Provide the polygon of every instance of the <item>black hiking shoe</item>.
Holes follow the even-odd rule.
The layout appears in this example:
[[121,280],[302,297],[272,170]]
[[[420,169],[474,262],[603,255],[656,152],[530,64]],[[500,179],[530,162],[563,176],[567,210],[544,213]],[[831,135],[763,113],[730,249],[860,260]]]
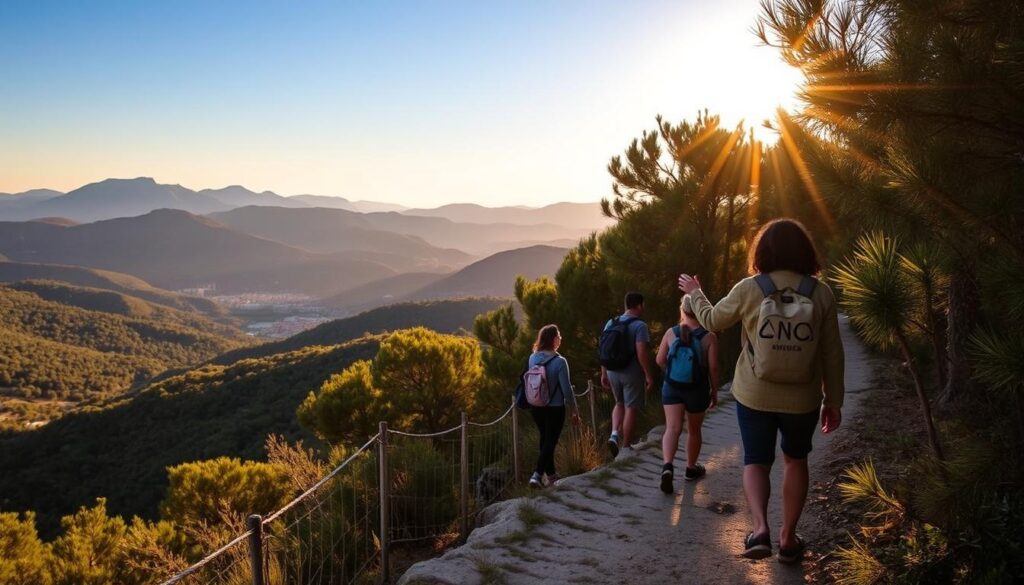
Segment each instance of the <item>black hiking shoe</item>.
[[796,564],[802,561],[806,547],[802,538],[799,535],[795,536],[797,543],[794,547],[786,548],[780,547],[778,554],[778,562],[785,564]]
[[607,444],[612,457],[613,458],[617,457],[619,450],[619,438],[613,435],[609,439]]
[[674,472],[673,468],[670,464],[665,466],[664,466],[661,474],[660,489],[666,494],[672,494],[674,490],[673,482],[674,478]]
[[692,467],[687,467],[684,473],[684,479],[687,481],[694,481],[703,477],[706,475],[706,470],[704,466],[698,464]]
[[751,532],[745,537],[744,544],[745,549],[742,556],[751,559],[762,559],[772,555],[772,549],[770,535],[767,533],[757,536]]

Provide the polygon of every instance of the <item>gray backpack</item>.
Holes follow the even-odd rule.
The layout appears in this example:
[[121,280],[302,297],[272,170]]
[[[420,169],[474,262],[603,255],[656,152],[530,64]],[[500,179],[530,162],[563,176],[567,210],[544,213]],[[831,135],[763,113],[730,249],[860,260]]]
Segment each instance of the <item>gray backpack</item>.
[[795,384],[808,383],[813,379],[815,360],[817,356],[818,334],[812,298],[818,280],[808,276],[803,277],[797,289],[787,288],[779,290],[767,274],[760,274],[754,277],[764,296],[761,303],[754,339],[748,339],[748,348],[754,373],[758,378],[769,382]]

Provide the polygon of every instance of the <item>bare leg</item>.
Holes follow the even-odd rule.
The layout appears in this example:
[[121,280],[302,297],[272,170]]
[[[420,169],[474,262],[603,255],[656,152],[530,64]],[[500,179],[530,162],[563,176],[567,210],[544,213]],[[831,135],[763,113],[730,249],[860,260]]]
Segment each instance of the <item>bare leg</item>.
[[688,467],[694,467],[697,463],[698,458],[702,447],[702,424],[706,413],[696,413],[686,412],[687,430],[687,463]]
[[751,464],[744,466],[743,480],[745,493],[752,523],[752,531],[755,536],[769,533],[767,521],[767,507],[771,492],[770,477],[769,473],[771,468],[769,465]]
[[663,463],[672,463],[678,448],[678,442],[682,429],[682,421],[684,414],[684,407],[681,403],[674,405],[663,405],[666,423],[662,442],[663,456]]
[[796,527],[802,513],[808,492],[809,478],[807,459],[796,459],[784,456],[785,464],[783,478],[783,522],[780,534],[780,547],[790,548],[796,545]]
[[623,403],[619,402],[616,402],[612,411],[612,431],[621,434],[623,430],[623,421],[625,409]]
[[623,429],[622,433],[623,443],[627,447],[631,446],[634,439],[634,433],[637,411],[637,407],[626,407],[623,419]]

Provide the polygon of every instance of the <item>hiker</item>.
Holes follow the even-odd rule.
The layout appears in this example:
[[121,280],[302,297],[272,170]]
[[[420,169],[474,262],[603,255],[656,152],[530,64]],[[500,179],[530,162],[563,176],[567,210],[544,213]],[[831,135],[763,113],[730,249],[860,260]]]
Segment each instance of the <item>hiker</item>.
[[744,452],[743,484],[753,526],[744,541],[744,557],[765,558],[773,553],[766,511],[771,489],[769,472],[775,458],[776,437],[780,434],[785,466],[782,485],[783,515],[779,539],[778,561],[791,564],[801,561],[806,546],[795,530],[805,504],[809,482],[807,457],[812,447],[812,438],[819,419],[823,434],[839,428],[844,394],[844,355],[839,331],[836,302],[830,287],[814,278],[821,270],[816,249],[806,229],[794,219],[777,219],[760,228],[747,258],[752,276],[738,282],[728,294],[713,306],[703,293],[698,276],[679,275],[678,288],[691,296],[692,307],[701,325],[712,331],[720,331],[742,321],[743,343],[732,386]]
[[706,411],[717,406],[719,381],[718,342],[716,334],[702,327],[694,314],[690,295],[683,295],[680,304],[680,322],[664,333],[655,361],[665,372],[662,388],[662,400],[666,422],[662,440],[663,462],[660,489],[667,494],[673,493],[674,460],[685,414],[687,426],[687,442],[686,447],[687,465],[684,472],[684,479],[689,482],[699,479],[707,473],[705,467],[697,463],[702,445],[702,425]]
[[631,449],[638,410],[643,407],[646,393],[650,391],[653,385],[648,345],[650,338],[648,326],[642,319],[644,311],[644,296],[638,292],[628,292],[624,298],[625,312],[607,322],[601,336],[599,351],[601,364],[601,385],[612,390],[615,402],[612,413],[612,431],[607,444],[613,457],[617,456],[621,449]]
[[562,339],[557,325],[549,324],[539,330],[525,375],[525,390],[531,413],[539,431],[539,452],[535,470],[529,480],[529,487],[536,488],[553,485],[558,478],[555,468],[555,450],[564,425],[567,407],[571,410],[572,423],[577,427],[580,423],[578,408],[570,381],[567,359],[557,353]]

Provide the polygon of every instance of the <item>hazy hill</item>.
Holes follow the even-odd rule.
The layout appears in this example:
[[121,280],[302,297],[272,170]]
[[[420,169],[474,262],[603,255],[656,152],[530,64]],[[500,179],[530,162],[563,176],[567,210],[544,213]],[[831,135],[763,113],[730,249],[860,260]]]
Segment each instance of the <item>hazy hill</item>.
[[96,497],[107,497],[109,510],[115,515],[155,517],[157,505],[166,490],[166,466],[225,455],[262,459],[265,436],[275,432],[293,440],[305,437],[296,420],[295,411],[301,401],[329,377],[358,359],[368,359],[376,354],[378,339],[365,339],[338,346],[311,348],[223,366],[208,365],[161,381],[132,396],[93,410],[74,413],[34,431],[0,437],[0,510],[37,510],[43,534],[53,535],[60,516],[74,512],[79,506],[92,503]]
[[328,322],[283,340],[228,352],[213,359],[212,363],[229,364],[241,359],[260,357],[317,345],[333,345],[346,342],[370,334],[377,334],[417,326],[422,326],[444,333],[453,333],[463,329],[471,332],[475,316],[492,310],[509,300],[494,298],[467,299],[417,303],[403,303],[382,307],[351,317]]
[[227,315],[227,310],[211,300],[179,294],[154,287],[141,279],[127,274],[69,265],[8,262],[0,262],[0,283],[30,280],[42,280],[59,281],[67,284],[124,293],[160,305],[183,311],[199,312],[216,319],[223,320]]
[[13,194],[0,193],[0,214],[29,207],[45,200],[62,195],[64,194],[56,190],[45,189],[36,189]]
[[255,205],[287,207],[309,207],[303,201],[279,195],[271,191],[266,191],[258,193],[239,185],[233,185],[218,189],[204,189],[197,192],[201,195],[208,196],[230,207],[239,207]]
[[368,201],[351,201],[343,197],[314,195],[296,195],[291,198],[302,202],[312,207],[331,208],[360,212],[362,213],[400,211],[406,209],[404,206],[388,203]]
[[116,217],[124,217],[144,214],[157,209],[167,208],[184,210],[201,214],[225,209],[229,206],[211,197],[197,193],[180,185],[159,184],[150,178],[110,179],[86,185],[62,195],[45,200],[21,210],[21,219],[51,216],[65,217],[84,222],[89,222]]
[[377,262],[315,254],[290,246],[230,229],[212,219],[200,217],[181,211],[164,209],[136,217],[115,219],[68,227],[32,222],[0,223],[0,251],[10,259],[21,262],[72,264],[129,273],[165,288],[177,289],[215,283],[219,291],[293,291],[319,295],[334,293],[395,274],[394,270]]
[[526,225],[555,224],[571,228],[598,231],[612,224],[612,220],[604,216],[599,203],[574,203],[562,202],[539,208],[509,207],[486,207],[475,204],[451,204],[431,209],[417,208],[404,210],[403,214],[409,215],[447,218],[455,222],[470,223],[502,223]]
[[429,244],[421,238],[373,228],[363,214],[339,209],[314,208],[296,209],[251,206],[209,215],[215,220],[235,230],[284,243],[317,253],[330,253],[356,251],[365,251],[380,254],[375,258],[382,263],[388,263],[384,255],[394,255],[403,260],[395,268],[402,269],[412,261],[411,266],[421,269],[446,267],[453,268],[462,267],[472,260],[471,256],[458,250],[438,248]]
[[363,215],[371,226],[378,229],[418,236],[433,245],[446,248],[454,248],[482,256],[523,246],[569,239],[574,241],[590,233],[591,229],[571,228],[553,224],[519,225],[507,223],[458,223],[446,218],[408,215],[403,213],[390,212],[386,213],[370,213]]
[[321,300],[325,306],[352,311],[359,311],[372,309],[380,306],[394,303],[409,297],[412,293],[444,278],[446,273],[409,272],[369,283],[343,292],[339,294]]
[[141,177],[132,179],[108,179],[86,185],[66,193],[40,189],[9,196],[0,196],[0,219],[13,220],[24,220],[50,216],[64,217],[84,222],[141,215],[159,209],[175,209],[202,214],[250,205],[272,205],[284,207],[308,207],[303,201],[278,195],[269,191],[258,193],[237,185],[216,189],[192,190],[182,186],[156,183],[152,178]]
[[522,275],[532,279],[545,275],[554,277],[568,249],[541,245],[497,253],[411,293],[408,298],[415,300],[426,299],[491,296],[496,297],[511,297],[514,293],[514,283],[516,275]]

